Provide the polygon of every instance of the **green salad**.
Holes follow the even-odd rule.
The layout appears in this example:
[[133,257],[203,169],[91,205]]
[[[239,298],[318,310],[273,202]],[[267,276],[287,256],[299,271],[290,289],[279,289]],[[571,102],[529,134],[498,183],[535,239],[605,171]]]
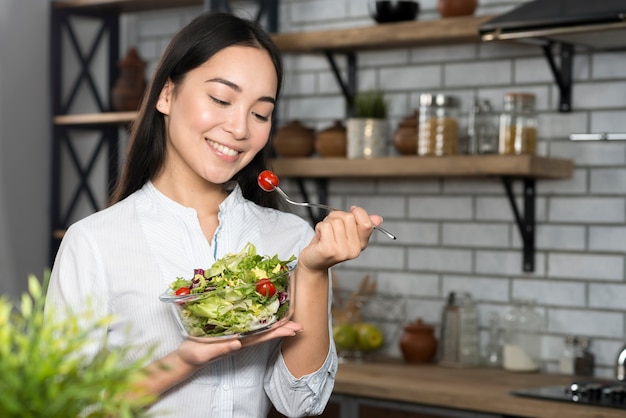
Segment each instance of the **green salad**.
[[254,244],[248,243],[240,253],[229,254],[218,260],[208,269],[195,269],[193,279],[177,278],[170,286],[170,293],[176,296],[193,295],[198,294],[199,298],[193,298],[185,302],[181,301],[176,304],[182,325],[190,337],[212,337],[244,333],[265,328],[285,317],[289,312],[289,284],[290,264],[297,258],[293,255],[287,260],[280,260],[277,255],[271,257],[258,255]]

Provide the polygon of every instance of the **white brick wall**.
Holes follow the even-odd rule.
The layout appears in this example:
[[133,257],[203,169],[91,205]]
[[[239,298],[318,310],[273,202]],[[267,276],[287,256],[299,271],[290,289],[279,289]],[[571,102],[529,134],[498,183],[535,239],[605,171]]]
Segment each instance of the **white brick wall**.
[[[545,321],[543,352],[546,371],[556,371],[564,335],[573,334],[591,336],[599,376],[612,377],[616,354],[626,339],[626,285],[625,281],[626,217],[626,143],[569,142],[568,135],[573,132],[626,131],[626,52],[577,52],[574,58],[573,112],[564,114],[557,112],[558,90],[540,49],[531,45],[491,43],[487,44],[415,48],[360,53],[358,81],[361,88],[379,87],[387,91],[392,102],[391,116],[393,125],[417,107],[419,93],[433,91],[458,95],[466,109],[473,95],[488,98],[499,108],[505,91],[524,90],[538,95],[540,154],[573,159],[577,165],[572,180],[537,181],[536,272],[524,273],[521,268],[521,239],[502,185],[498,180],[427,179],[377,180],[331,180],[329,186],[331,204],[347,207],[354,203],[385,216],[385,227],[399,236],[393,243],[380,234],[374,234],[370,248],[359,258],[335,269],[342,287],[354,287],[365,273],[377,279],[379,291],[399,296],[407,305],[407,321],[420,317],[436,326],[448,291],[470,291],[478,302],[484,343],[488,315],[493,312],[504,314],[514,298],[534,298]],[[345,103],[327,63],[322,55],[285,56],[287,70],[284,93],[278,113],[282,123],[297,118],[319,130],[344,117]],[[358,0],[281,0],[280,23],[284,32],[372,25],[365,2]],[[172,33],[202,10],[192,8],[130,15],[126,18],[124,44],[138,46],[143,57],[149,60],[149,74]],[[523,0],[481,0],[477,14],[488,14],[506,11]],[[420,19],[437,19],[436,0],[422,0]],[[287,181],[288,190],[297,195],[298,189]],[[314,199],[314,184],[307,184]],[[241,8],[255,7],[242,1]],[[519,196],[521,188],[516,184],[514,189]],[[344,65],[340,55],[337,63]]]

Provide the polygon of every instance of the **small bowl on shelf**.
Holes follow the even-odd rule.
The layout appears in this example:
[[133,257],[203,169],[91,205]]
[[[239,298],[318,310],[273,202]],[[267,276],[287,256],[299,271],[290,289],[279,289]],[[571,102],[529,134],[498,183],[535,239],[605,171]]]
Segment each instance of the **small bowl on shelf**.
[[416,1],[403,0],[395,1],[387,0],[389,1],[376,1],[370,2],[370,15],[377,23],[386,23],[406,21],[412,21],[418,16],[420,9],[420,4]]
[[234,287],[210,288],[201,293],[193,293],[182,295],[176,295],[173,289],[168,289],[159,296],[160,300],[168,304],[179,328],[184,337],[198,342],[211,343],[243,338],[267,332],[284,324],[292,317],[294,310],[295,281],[293,272],[294,267],[290,266],[288,270],[266,279]]

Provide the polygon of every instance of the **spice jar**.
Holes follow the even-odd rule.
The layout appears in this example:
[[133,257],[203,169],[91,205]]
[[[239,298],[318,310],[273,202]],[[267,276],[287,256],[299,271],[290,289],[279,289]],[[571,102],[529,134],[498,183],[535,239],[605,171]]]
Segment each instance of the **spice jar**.
[[418,135],[418,154],[422,156],[438,156],[453,155],[457,153],[458,139],[458,127],[459,101],[456,97],[439,94],[435,95],[431,94],[421,94],[420,101]]
[[437,341],[434,335],[434,330],[432,326],[424,324],[420,317],[416,322],[404,326],[404,330],[399,343],[401,351],[406,362],[411,363],[428,363],[432,361],[437,351]]
[[504,315],[504,333],[503,366],[506,370],[518,372],[534,372],[539,370],[540,366],[541,342],[541,332],[543,328],[543,318],[535,309],[535,305],[534,301],[526,300],[515,300],[512,308]]
[[468,154],[488,154],[497,153],[498,149],[498,115],[494,113],[490,101],[487,99],[476,98],[470,109],[468,116],[467,137],[468,135]]
[[504,97],[504,109],[500,117],[499,128],[499,153],[511,155],[528,154],[534,154],[536,151],[537,135],[537,122],[535,112],[535,95],[527,93],[507,93]]

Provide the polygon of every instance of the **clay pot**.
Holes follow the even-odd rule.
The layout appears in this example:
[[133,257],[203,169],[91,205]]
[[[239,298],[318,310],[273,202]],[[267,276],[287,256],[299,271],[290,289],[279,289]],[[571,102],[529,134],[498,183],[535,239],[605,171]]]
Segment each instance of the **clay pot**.
[[315,148],[318,154],[323,157],[345,157],[347,152],[347,134],[346,129],[341,120],[336,120],[333,125],[319,132],[315,142]]
[[146,85],[145,78],[145,62],[140,58],[136,49],[131,47],[125,57],[117,63],[120,73],[118,78],[115,83],[111,93],[111,101],[112,109],[118,111],[137,111],[141,102]]
[[478,0],[438,0],[437,7],[439,13],[442,18],[452,17],[465,16],[473,15],[476,9],[478,4]]
[[437,348],[437,341],[434,335],[434,328],[423,323],[419,318],[416,322],[409,324],[404,327],[404,331],[400,339],[400,348],[406,362],[411,363],[428,363],[432,361],[435,355]]
[[399,122],[398,127],[393,137],[393,142],[394,146],[399,153],[403,155],[417,155],[418,120],[419,112],[418,110],[414,110],[413,114],[405,118]]
[[278,156],[283,157],[306,157],[311,155],[314,151],[314,144],[315,140],[314,129],[303,126],[299,120],[295,120],[278,129],[273,139],[273,147]]

